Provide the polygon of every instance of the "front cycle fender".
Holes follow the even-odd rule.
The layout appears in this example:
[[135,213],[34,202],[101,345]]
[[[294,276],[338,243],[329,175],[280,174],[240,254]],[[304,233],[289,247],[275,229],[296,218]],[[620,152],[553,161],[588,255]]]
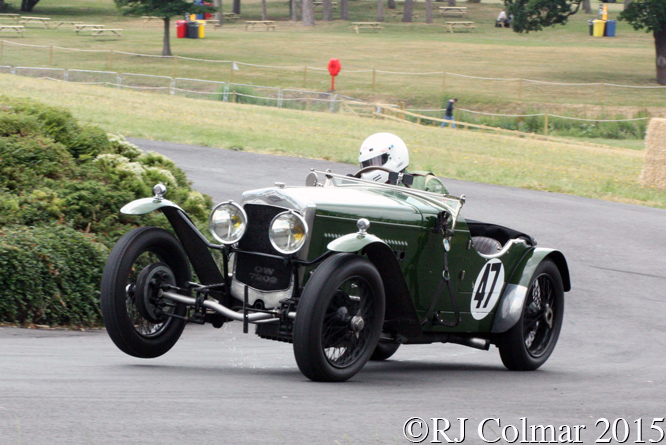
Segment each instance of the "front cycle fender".
[[143,198],[131,202],[122,207],[119,211],[123,214],[130,215],[143,215],[165,207],[171,207],[183,211],[178,205],[168,200],[155,198]]

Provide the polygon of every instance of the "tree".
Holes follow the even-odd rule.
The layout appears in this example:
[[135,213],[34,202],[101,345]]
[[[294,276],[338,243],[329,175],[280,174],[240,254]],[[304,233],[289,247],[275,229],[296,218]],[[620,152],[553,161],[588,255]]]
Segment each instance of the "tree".
[[26,12],[31,12],[36,4],[41,0],[21,0],[21,9],[19,10]]
[[382,22],[384,21],[383,6],[383,0],[378,0],[377,18],[377,22]]
[[216,12],[215,8],[196,4],[185,0],[114,0],[117,7],[121,10],[124,15],[131,16],[153,16],[162,17],[164,24],[164,32],[162,56],[171,56],[170,41],[170,18],[176,16],[183,16],[187,14],[192,14],[210,12]]
[[215,19],[216,21],[217,19],[217,23],[216,27],[217,27],[221,26],[223,22],[222,5],[222,0],[214,0],[212,5],[216,8]]
[[314,7],[313,0],[302,0],[302,21],[304,26],[315,26],[314,11]]
[[[545,27],[566,23],[571,15],[577,13],[583,0],[504,0],[508,13],[513,15],[514,19],[512,23],[513,30],[520,33],[541,30]],[[656,69],[657,73],[656,80],[661,85],[666,85],[666,0],[633,0],[628,5],[625,1],[625,10],[620,14],[619,19],[629,22],[636,30],[644,29],[648,32],[652,32],[654,37],[656,53]]]
[[348,0],[340,0],[341,6],[341,19],[344,20],[349,20]]
[[322,17],[324,21],[331,21],[333,20],[332,11],[332,4],[331,0],[323,0],[323,8]]
[[404,5],[404,11],[403,15],[402,22],[407,22],[412,23],[413,7],[414,0],[405,0]]
[[266,0],[261,0],[262,10],[262,20],[265,21],[267,20],[267,7]]
[[431,0],[426,0],[425,4],[426,16],[426,23],[431,24],[432,24],[433,20],[432,9],[432,5]]
[[626,5],[624,11],[619,15],[620,20],[624,20],[631,24],[636,30],[643,29],[647,32],[652,32],[654,38],[656,53],[656,66],[657,82],[661,85],[666,85],[666,1],[662,0],[633,0],[630,4]]

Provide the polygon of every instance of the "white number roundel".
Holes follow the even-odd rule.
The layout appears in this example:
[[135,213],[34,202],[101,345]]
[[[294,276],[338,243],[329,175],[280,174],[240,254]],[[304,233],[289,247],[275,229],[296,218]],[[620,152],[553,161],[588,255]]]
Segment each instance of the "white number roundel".
[[488,261],[481,270],[475,282],[470,305],[470,311],[474,319],[480,320],[486,317],[494,308],[498,300],[504,284],[504,277],[505,273],[503,265],[500,260],[495,258]]

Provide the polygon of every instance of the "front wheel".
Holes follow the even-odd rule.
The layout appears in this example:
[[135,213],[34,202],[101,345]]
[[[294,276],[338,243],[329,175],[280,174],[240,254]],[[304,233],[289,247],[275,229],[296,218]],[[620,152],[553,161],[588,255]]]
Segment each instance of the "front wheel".
[[315,381],[345,381],[352,377],[362,369],[377,346],[383,325],[385,304],[384,290],[381,278],[374,265],[366,258],[352,254],[339,254],[330,258],[320,265],[308,282],[298,304],[293,335],[295,357],[300,370],[308,378]]
[[163,355],[177,342],[185,326],[185,321],[168,315],[184,316],[187,308],[158,298],[162,284],[167,284],[182,287],[191,279],[189,263],[182,247],[177,239],[165,230],[153,227],[144,227],[133,230],[122,237],[113,248],[106,263],[101,283],[101,306],[103,318],[108,334],[119,349],[130,355],[141,358],[153,358]]
[[564,293],[561,275],[558,268],[553,262],[546,260],[537,267],[527,292],[521,317],[515,326],[501,336],[498,343],[501,358],[504,365],[511,370],[535,370],[545,363],[554,349],[558,339],[563,319],[564,303]]

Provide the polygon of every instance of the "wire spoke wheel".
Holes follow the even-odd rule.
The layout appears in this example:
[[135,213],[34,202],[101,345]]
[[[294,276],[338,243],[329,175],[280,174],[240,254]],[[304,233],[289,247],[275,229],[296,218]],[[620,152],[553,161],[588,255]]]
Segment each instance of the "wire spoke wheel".
[[167,314],[185,316],[186,309],[184,305],[178,305],[159,298],[159,292],[163,283],[183,287],[190,279],[190,268],[186,255],[177,239],[167,231],[152,227],[143,227],[129,232],[117,242],[109,256],[103,274],[101,288],[101,305],[104,321],[109,335],[119,349],[130,355],[143,358],[157,357],[167,352],[179,339],[185,324],[184,320],[170,317]]
[[563,318],[564,306],[564,295],[562,279],[558,268],[551,260],[544,260],[536,269],[525,296],[522,314],[516,325],[499,337],[498,345],[503,363],[510,370],[534,370],[540,367],[551,355],[557,342]]
[[308,282],[300,299],[294,324],[294,351],[296,360],[300,369],[306,377],[316,381],[344,381],[358,373],[369,359],[379,340],[384,316],[384,291],[381,277],[372,263],[364,257],[351,254],[339,254],[330,258],[320,265]]
[[343,368],[356,361],[367,343],[370,333],[368,329],[359,328],[359,324],[374,323],[375,314],[372,303],[375,297],[369,283],[361,277],[356,276],[350,278],[339,286],[327,308],[322,329],[322,344],[326,358],[332,366]]

